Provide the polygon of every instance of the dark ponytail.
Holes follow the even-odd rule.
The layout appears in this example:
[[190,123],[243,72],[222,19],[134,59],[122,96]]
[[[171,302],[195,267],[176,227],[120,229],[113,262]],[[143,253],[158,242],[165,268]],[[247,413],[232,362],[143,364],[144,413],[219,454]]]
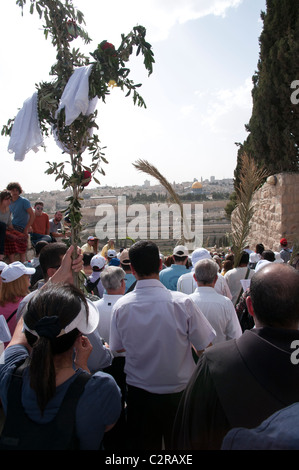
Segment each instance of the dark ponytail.
[[30,330],[34,330],[38,335],[33,334],[25,329],[26,338],[29,344],[32,348],[29,370],[30,378],[30,386],[35,391],[39,407],[42,414],[48,402],[55,395],[56,389],[56,376],[54,362],[54,356],[68,351],[73,345],[79,333],[77,328],[68,333],[58,336],[61,330],[73,320],[78,314],[81,308],[81,301],[86,304],[85,298],[81,291],[69,284],[59,285],[60,284],[50,285],[41,289],[29,300],[24,317],[24,321],[26,325]]

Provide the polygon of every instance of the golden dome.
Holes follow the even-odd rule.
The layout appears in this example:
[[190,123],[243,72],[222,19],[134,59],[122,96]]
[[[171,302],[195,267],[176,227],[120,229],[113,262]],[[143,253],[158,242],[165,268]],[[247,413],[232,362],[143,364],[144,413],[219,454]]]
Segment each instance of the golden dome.
[[192,189],[200,189],[202,188],[202,184],[199,182],[197,181],[192,184]]

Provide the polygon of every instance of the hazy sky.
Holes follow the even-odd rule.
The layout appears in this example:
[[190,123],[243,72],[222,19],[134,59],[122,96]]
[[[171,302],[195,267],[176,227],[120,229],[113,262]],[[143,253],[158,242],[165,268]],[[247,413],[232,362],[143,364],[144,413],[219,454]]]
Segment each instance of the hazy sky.
[[[266,9],[266,0],[125,0],[116,0],[110,2],[99,0],[74,0],[73,5],[83,12],[87,30],[93,42],[86,47],[80,39],[73,41],[73,45],[86,53],[93,51],[104,38],[119,47],[122,32],[126,35],[137,23],[147,29],[147,39],[152,45],[155,56],[154,72],[149,78],[142,64],[142,57],[133,58],[128,65],[131,70],[130,79],[142,84],[140,91],[147,105],[146,109],[134,106],[133,101],[118,89],[114,88],[104,104],[100,101],[97,107],[98,113],[99,137],[109,164],[102,165],[107,175],[99,177],[101,185],[122,186],[143,183],[147,175],[137,172],[131,164],[141,157],[156,165],[171,183],[204,179],[214,176],[219,179],[233,177],[237,156],[236,142],[243,142],[247,135],[243,126],[250,120],[252,105],[252,76],[257,68],[259,53],[259,38],[262,28],[260,13]],[[1,0],[2,19],[0,32],[1,50],[0,73],[0,127],[15,116],[24,101],[35,92],[35,83],[49,80],[49,70],[55,62],[56,51],[49,40],[44,39],[42,23],[37,14],[29,15],[29,0],[22,16],[21,9],[13,0]],[[61,183],[52,176],[44,175],[48,166],[46,162],[66,160],[52,138],[46,139],[46,152],[42,149],[37,153],[29,152],[23,162],[15,162],[13,155],[7,152],[9,138],[0,136],[0,154],[1,162],[0,185],[2,190],[10,181],[19,181],[26,192],[61,189]]]

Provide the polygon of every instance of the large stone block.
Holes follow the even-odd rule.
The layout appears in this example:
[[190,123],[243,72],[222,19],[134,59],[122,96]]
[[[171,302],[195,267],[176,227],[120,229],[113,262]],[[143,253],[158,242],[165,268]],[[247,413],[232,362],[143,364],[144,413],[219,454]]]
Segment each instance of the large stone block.
[[250,235],[248,241],[252,250],[257,243],[263,243],[266,248],[275,251],[279,251],[279,242],[282,237],[287,238],[290,247],[294,242],[299,240],[299,173],[280,173],[282,174],[272,175],[256,193],[253,200],[254,206],[254,214],[251,223]]

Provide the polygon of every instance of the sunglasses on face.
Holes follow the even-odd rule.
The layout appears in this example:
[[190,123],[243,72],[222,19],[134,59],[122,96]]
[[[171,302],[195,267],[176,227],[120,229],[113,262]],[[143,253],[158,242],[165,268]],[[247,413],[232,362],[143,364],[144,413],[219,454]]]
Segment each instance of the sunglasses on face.
[[38,206],[34,208],[36,209],[35,210],[41,211],[39,210],[41,210],[42,212],[43,208],[44,207]]

